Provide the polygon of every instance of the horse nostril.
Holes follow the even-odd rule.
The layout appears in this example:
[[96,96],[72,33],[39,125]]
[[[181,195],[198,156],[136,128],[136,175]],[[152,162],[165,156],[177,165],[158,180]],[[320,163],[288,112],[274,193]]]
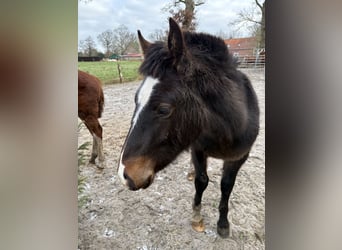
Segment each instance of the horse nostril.
[[130,189],[133,190],[133,191],[138,189],[132,179],[124,172],[123,177],[124,175],[125,180],[127,180],[127,184]]

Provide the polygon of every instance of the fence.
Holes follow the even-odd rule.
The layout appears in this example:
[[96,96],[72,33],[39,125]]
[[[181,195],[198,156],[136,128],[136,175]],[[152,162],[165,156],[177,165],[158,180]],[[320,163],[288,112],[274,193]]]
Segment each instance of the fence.
[[258,68],[265,67],[265,55],[260,55],[256,56],[254,55],[252,56],[247,56],[235,57],[238,59],[239,67],[244,68],[249,68],[253,67]]
[[263,48],[255,48],[249,47],[251,48],[232,48],[229,50],[232,55],[236,58],[239,64],[239,67],[244,68],[249,67],[249,68],[253,67],[257,68],[258,67],[264,67],[265,65],[265,49]]

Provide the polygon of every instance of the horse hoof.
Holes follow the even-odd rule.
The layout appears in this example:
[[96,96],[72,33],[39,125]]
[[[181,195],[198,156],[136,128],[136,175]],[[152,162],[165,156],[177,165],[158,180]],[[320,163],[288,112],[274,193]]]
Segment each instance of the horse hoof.
[[187,178],[189,181],[193,181],[194,179],[195,174],[194,171],[190,171],[192,172],[188,172],[187,177]]
[[200,222],[192,222],[192,228],[197,232],[204,232],[205,228],[203,221],[203,220],[198,221]]
[[221,228],[223,227],[217,227],[217,231],[219,235],[223,238],[228,238],[229,234],[229,227]]
[[96,166],[99,170],[103,170],[105,167],[105,163],[103,162],[98,162],[100,163],[96,164]]

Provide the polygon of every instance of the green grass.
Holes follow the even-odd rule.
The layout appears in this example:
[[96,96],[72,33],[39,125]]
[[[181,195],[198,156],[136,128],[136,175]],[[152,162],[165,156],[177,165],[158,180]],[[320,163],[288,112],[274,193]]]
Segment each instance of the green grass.
[[[101,62],[78,62],[78,69],[84,71],[97,77],[101,80],[103,84],[119,83],[120,81],[118,70],[118,62],[99,61]],[[119,63],[121,67],[121,71],[123,76],[123,82],[127,82],[134,81],[142,79],[138,72],[138,69],[142,61],[120,61]]]

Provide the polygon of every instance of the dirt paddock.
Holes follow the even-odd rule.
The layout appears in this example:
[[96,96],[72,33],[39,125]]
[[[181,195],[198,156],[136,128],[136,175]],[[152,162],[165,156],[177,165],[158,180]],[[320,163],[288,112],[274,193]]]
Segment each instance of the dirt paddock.
[[[195,192],[194,183],[187,180],[186,176],[189,168],[190,158],[189,152],[182,153],[170,166],[158,173],[153,184],[147,189],[133,192],[126,189],[121,183],[117,175],[117,169],[120,151],[129,127],[131,116],[134,109],[134,94],[140,83],[136,82],[104,86],[105,102],[104,112],[100,121],[103,126],[103,142],[106,168],[101,171],[90,165],[81,166],[81,175],[86,176],[87,186],[86,193],[90,199],[79,211],[79,249],[227,249],[265,249],[265,229],[264,225],[265,211],[265,147],[264,90],[265,84],[264,69],[242,69],[250,78],[257,93],[261,111],[259,136],[253,147],[248,160],[242,167],[238,175],[229,203],[229,212],[228,217],[231,224],[230,238],[224,239],[220,238],[216,231],[216,225],[218,218],[218,208],[220,196],[220,182],[222,166],[222,160],[209,158],[208,167],[209,184],[203,195],[202,204],[202,213],[206,228],[203,233],[196,233],[191,227],[192,200]],[[92,141],[92,137],[83,125],[79,135],[79,145],[87,141]],[[90,158],[91,146],[86,155]]]

